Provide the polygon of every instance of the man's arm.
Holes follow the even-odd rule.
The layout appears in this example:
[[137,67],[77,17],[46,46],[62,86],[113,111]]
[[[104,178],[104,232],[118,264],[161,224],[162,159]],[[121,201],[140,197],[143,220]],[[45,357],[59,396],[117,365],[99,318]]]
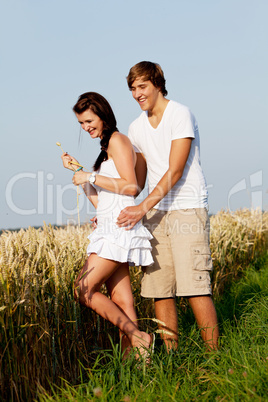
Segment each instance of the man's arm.
[[121,211],[117,222],[120,227],[127,227],[127,229],[131,229],[143,216],[159,202],[161,201],[182,176],[190,151],[192,140],[192,138],[184,138],[172,141],[169,159],[169,167],[168,169],[151,193],[138,205],[133,207],[128,207]]
[[142,153],[136,153],[137,161],[136,159],[135,172],[136,176],[138,185],[138,192],[136,196],[140,195],[139,194],[144,188],[146,180],[147,172],[147,166],[146,161]]

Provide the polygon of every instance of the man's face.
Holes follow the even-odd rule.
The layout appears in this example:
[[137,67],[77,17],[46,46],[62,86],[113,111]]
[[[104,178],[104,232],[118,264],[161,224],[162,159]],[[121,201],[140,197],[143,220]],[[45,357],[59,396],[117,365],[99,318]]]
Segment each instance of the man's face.
[[148,111],[152,110],[155,106],[159,96],[160,92],[160,90],[153,85],[151,81],[148,80],[144,81],[142,77],[141,78],[137,78],[133,83],[131,87],[131,90],[133,98],[138,102],[140,106],[143,111]]

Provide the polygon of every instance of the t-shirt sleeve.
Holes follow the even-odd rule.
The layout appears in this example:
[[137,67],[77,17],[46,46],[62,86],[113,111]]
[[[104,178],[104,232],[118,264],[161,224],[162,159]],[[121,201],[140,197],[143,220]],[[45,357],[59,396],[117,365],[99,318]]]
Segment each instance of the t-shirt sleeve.
[[171,140],[179,139],[184,138],[195,138],[195,133],[196,125],[195,118],[187,107],[182,108],[178,109],[175,111],[173,119],[172,128]]
[[129,127],[128,132],[128,137],[130,140],[136,153],[141,153],[141,151],[139,147],[137,139],[135,137],[134,132],[133,125],[132,123]]

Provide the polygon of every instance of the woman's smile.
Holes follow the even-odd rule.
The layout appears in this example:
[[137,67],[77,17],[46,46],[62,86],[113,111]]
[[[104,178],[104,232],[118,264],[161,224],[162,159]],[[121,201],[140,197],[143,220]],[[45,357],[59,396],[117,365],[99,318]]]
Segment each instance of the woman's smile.
[[84,130],[90,134],[91,138],[101,138],[103,129],[103,122],[100,118],[100,117],[95,114],[91,109],[87,109],[87,110],[80,114],[76,114],[78,121],[83,129]]

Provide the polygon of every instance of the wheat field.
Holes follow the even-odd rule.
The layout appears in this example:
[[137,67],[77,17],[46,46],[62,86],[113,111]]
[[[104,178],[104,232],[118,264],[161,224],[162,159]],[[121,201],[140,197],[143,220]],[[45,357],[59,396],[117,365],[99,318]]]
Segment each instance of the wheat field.
[[[115,328],[91,311],[80,307],[73,299],[73,287],[75,277],[85,262],[88,241],[87,237],[92,228],[88,224],[80,227],[69,226],[62,228],[54,228],[45,224],[42,228],[36,229],[30,227],[16,232],[4,231],[0,237],[0,318],[1,322],[0,353],[1,370],[0,375],[1,395],[9,400],[30,400],[34,398],[40,386],[48,390],[51,383],[59,384],[62,378],[73,383],[78,379],[84,366],[90,367],[94,361],[99,348],[107,348],[110,344],[109,337],[116,341],[118,336]],[[212,280],[214,298],[220,297],[228,284],[243,274],[243,269],[266,252],[268,241],[268,212],[244,209],[235,212],[221,211],[210,218],[211,230],[211,248],[214,267]],[[140,267],[131,268],[132,286],[141,327],[152,325],[153,309],[152,303],[144,302],[140,296],[140,282],[141,272]]]

